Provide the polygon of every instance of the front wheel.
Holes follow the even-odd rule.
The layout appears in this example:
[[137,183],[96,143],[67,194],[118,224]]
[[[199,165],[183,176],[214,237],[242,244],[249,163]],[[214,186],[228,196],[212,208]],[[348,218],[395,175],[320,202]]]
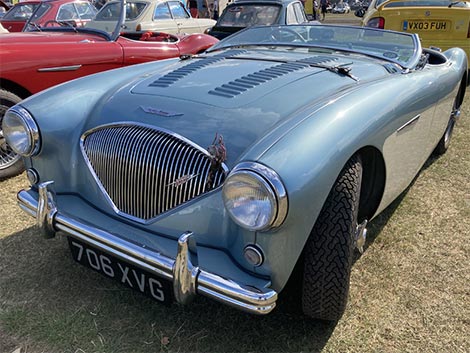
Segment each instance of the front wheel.
[[316,319],[331,321],[336,321],[340,319],[344,312],[348,298],[350,275],[356,239],[357,222],[362,175],[362,166],[360,157],[356,155],[351,158],[344,167],[331,190],[307,241],[304,251],[304,266],[302,296],[302,310],[306,315]]
[[20,155],[16,154],[7,144],[3,134],[2,126],[3,118],[7,110],[14,105],[20,102],[21,98],[14,94],[5,90],[0,89],[0,180],[15,176],[21,173],[24,169],[24,165]]

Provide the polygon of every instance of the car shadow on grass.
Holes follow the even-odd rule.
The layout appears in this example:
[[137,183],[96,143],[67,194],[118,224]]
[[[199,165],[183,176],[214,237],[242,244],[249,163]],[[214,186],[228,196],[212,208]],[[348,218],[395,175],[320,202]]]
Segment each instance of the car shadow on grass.
[[334,329],[335,325],[303,318],[301,314],[291,311],[283,302],[268,316],[257,316],[241,312],[209,299],[199,296],[188,306],[172,305],[164,306],[74,262],[70,255],[65,237],[61,236],[48,240],[42,238],[33,226],[22,231],[0,239],[0,325],[4,332],[0,339],[5,347],[13,346],[13,342],[22,342],[28,345],[28,352],[43,351],[74,352],[79,349],[85,352],[144,352],[167,351],[216,352],[287,352],[300,351],[319,352],[326,344]]

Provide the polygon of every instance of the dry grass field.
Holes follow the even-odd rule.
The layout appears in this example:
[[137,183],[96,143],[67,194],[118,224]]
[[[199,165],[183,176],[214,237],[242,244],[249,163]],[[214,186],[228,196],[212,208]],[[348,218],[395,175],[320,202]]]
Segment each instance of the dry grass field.
[[312,321],[288,312],[283,304],[267,317],[251,316],[200,297],[189,307],[163,306],[75,263],[70,257],[64,237],[45,240],[38,235],[32,218],[20,211],[16,204],[16,191],[28,186],[24,174],[0,183],[0,353],[10,353],[20,349],[22,353],[163,352],[438,352],[470,352],[470,93],[466,98],[450,149],[443,157],[429,160],[415,181],[402,197],[371,223],[366,251],[355,263],[352,273],[350,299],[345,316],[335,325]]

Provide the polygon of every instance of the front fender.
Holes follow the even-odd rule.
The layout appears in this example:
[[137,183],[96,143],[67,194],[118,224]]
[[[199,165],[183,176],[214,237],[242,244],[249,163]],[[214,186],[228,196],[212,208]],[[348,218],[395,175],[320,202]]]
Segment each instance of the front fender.
[[[428,137],[430,122],[436,101],[450,92],[435,88],[424,89],[424,82],[428,82],[431,77],[436,76],[436,72],[429,71],[421,73],[406,75],[398,75],[389,79],[386,84],[382,81],[364,85],[332,98],[329,102],[320,107],[316,105],[281,136],[262,152],[258,160],[276,171],[280,176],[287,190],[289,203],[288,215],[281,226],[268,232],[259,232],[256,236],[257,243],[263,250],[266,256],[266,264],[256,270],[261,274],[270,274],[273,282],[273,288],[279,291],[284,287],[301,253],[326,199],[341,170],[349,159],[357,152],[366,147],[371,147],[380,152],[385,162],[386,184],[384,196],[388,205],[411,181],[431,151],[423,147],[413,149],[417,152],[411,155],[406,172],[398,170],[403,154],[397,153],[398,148],[404,149],[410,146],[399,146],[407,141],[417,146]],[[412,133],[419,133],[420,140],[414,140],[405,132],[397,137],[397,130],[418,113],[422,112],[422,126],[418,125]],[[394,146],[385,145],[390,136],[394,137]],[[248,153],[246,157],[256,159],[256,154],[252,155]],[[386,189],[391,178],[392,186]],[[387,153],[393,153],[388,160]],[[432,147],[432,140],[427,146]],[[384,145],[389,149],[384,151]]]

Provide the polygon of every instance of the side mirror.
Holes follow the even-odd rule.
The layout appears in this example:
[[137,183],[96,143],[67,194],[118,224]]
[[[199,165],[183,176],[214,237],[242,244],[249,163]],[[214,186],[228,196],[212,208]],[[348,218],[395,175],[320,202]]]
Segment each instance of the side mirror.
[[356,17],[360,17],[360,18],[364,17],[365,13],[365,10],[363,9],[359,9],[357,10],[356,10],[354,14],[355,14]]

